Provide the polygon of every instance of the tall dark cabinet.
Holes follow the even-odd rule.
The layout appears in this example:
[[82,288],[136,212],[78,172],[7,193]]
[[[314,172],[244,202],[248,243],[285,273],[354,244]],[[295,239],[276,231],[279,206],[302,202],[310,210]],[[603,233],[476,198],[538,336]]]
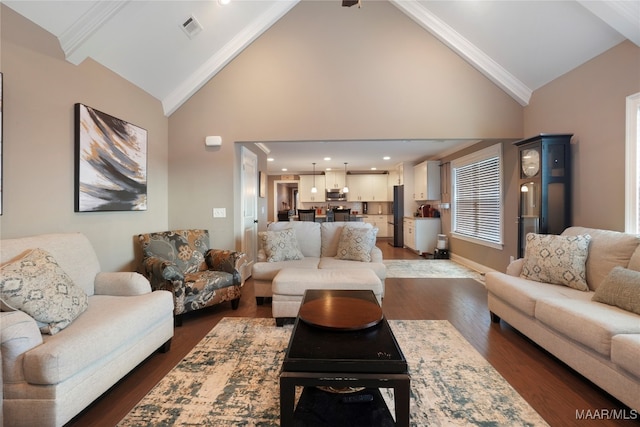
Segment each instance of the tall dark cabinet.
[[518,230],[518,257],[523,257],[527,233],[550,234],[559,234],[571,224],[571,164],[570,141],[573,134],[540,134],[540,135],[513,143],[518,147],[519,171],[519,183],[518,187],[519,195]]

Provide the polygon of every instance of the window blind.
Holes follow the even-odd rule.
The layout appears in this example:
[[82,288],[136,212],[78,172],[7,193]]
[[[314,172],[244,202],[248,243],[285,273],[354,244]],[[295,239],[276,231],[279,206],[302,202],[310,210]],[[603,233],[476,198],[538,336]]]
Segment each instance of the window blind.
[[454,215],[454,225],[453,230],[457,235],[497,244],[502,244],[502,208],[501,161],[500,150],[493,149],[482,152],[461,161],[452,163],[454,175],[453,203]]

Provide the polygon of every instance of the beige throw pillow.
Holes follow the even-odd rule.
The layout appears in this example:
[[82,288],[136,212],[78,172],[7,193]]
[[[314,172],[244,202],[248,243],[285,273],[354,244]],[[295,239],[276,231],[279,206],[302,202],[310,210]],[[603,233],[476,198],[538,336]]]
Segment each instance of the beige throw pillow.
[[378,228],[357,228],[346,225],[343,229],[340,236],[336,258],[344,260],[352,260],[366,262],[371,262],[371,251],[375,245]]
[[34,249],[25,254],[22,258],[4,265],[0,268],[0,297],[3,306],[8,307],[25,312],[35,319],[39,326],[41,332],[53,335],[66,327],[88,307],[88,298],[83,289],[75,285],[70,278],[59,266],[51,254],[42,249]]
[[610,271],[593,295],[592,300],[598,302],[619,307],[624,310],[640,314],[640,271],[636,271],[617,266]]
[[304,258],[297,241],[296,234],[294,229],[286,229],[278,231],[266,231],[258,233],[264,249],[268,262],[274,262],[292,260],[299,260]]
[[589,291],[586,279],[586,270],[585,265],[587,258],[591,237],[587,235],[570,236],[544,235],[529,233],[526,237],[525,253],[521,277],[540,282],[563,285],[582,291]]

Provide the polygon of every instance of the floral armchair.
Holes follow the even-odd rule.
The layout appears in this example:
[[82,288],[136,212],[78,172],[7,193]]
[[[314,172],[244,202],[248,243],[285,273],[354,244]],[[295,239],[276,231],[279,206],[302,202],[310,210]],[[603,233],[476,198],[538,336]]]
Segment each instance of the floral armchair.
[[175,322],[179,326],[182,322],[182,314],[231,300],[233,310],[238,308],[247,260],[246,255],[241,252],[209,248],[209,234],[207,230],[190,229],[192,230],[177,230],[137,235],[143,254],[141,273],[148,278],[154,290],[169,290],[173,293]]

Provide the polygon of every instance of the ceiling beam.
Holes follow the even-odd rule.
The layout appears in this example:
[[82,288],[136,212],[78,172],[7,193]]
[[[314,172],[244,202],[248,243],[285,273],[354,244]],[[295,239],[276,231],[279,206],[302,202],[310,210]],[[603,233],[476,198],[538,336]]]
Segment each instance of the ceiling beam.
[[415,0],[390,0],[390,2],[463,58],[523,106],[528,105],[532,94],[532,90],[481,50],[430,11]]
[[588,10],[606,23],[615,30],[638,46],[640,46],[640,2],[636,1],[610,0],[605,1],[583,0],[576,0]]
[[67,60],[75,65],[79,65],[83,61],[89,56],[89,50],[83,48],[92,35],[121,10],[130,0],[99,0],[72,25],[59,36],[59,42]]

